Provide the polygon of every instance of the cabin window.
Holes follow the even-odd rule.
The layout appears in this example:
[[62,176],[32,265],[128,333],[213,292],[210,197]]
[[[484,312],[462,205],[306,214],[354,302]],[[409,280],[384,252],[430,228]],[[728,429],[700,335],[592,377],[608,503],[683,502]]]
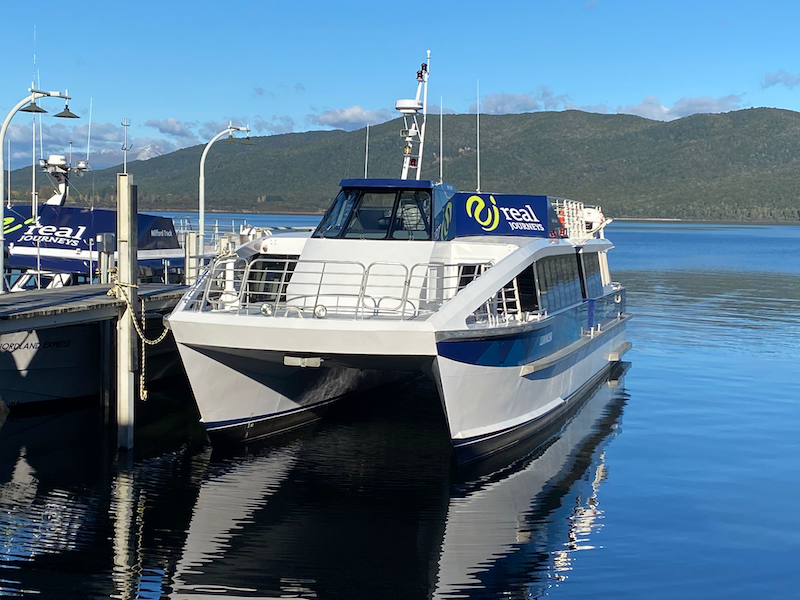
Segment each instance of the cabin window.
[[537,274],[540,288],[541,308],[551,312],[579,303],[582,299],[582,294],[579,269],[576,254],[571,255],[551,256],[543,258],[536,262]]
[[351,218],[344,235],[345,238],[371,239],[381,239],[386,238],[390,227],[395,199],[395,192],[365,192]]
[[588,253],[583,255],[583,267],[586,281],[587,293],[587,298],[596,298],[603,295],[603,288],[600,264],[598,253]]
[[286,290],[294,270],[298,256],[287,256],[271,255],[268,260],[263,258],[256,259],[251,262],[247,273],[245,303],[285,302]]
[[331,237],[335,238],[339,236],[353,208],[358,192],[357,190],[342,190],[337,196],[333,204],[312,236],[326,238]]
[[517,283],[519,298],[520,309],[524,312],[533,312],[538,311],[538,301],[536,291],[536,287],[533,266],[529,266],[517,276]]
[[432,200],[430,190],[390,190],[349,189],[341,191],[312,236],[318,238],[431,240],[431,233]]
[[429,240],[431,235],[430,221],[431,209],[431,197],[428,191],[409,191],[401,192],[393,224],[391,238],[396,239],[414,239]]

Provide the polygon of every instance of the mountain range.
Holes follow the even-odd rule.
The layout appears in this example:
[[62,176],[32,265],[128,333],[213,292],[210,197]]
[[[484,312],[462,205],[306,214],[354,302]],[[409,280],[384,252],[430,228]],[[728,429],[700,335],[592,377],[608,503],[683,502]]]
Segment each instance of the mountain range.
[[[602,206],[607,215],[619,218],[664,218],[800,222],[800,113],[783,109],[757,108],[718,114],[698,114],[665,123],[635,116],[568,111],[480,116],[480,189],[485,192],[548,194]],[[342,178],[364,176],[366,131],[315,131],[252,138],[253,146],[219,142],[210,149],[205,166],[206,210],[254,212],[318,212],[326,209]],[[153,211],[195,210],[197,206],[199,165],[203,144],[148,159],[128,162],[128,171],[139,188],[139,209]],[[422,178],[438,180],[441,168],[444,180],[463,190],[477,189],[476,115],[443,115],[428,115]],[[401,118],[369,128],[369,177],[399,177],[402,157]],[[85,205],[114,206],[117,167],[87,173],[82,179],[73,178],[71,202]],[[12,172],[13,190],[21,202],[30,197],[30,169]],[[49,186],[44,189],[39,197],[49,197]]]

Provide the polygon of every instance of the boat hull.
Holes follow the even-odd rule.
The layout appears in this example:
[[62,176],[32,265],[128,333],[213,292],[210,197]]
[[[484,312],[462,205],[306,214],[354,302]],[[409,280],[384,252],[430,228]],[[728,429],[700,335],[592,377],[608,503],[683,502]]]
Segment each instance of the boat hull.
[[[112,385],[113,363],[103,358],[103,353],[110,352],[114,342],[115,332],[113,323],[108,323],[108,337],[104,338],[101,323],[93,322],[0,334],[0,401],[17,413],[63,408],[69,405],[100,402],[104,378]],[[146,347],[146,378],[148,385],[183,376],[183,369],[176,351],[173,338],[169,336],[157,345]],[[163,329],[161,314],[155,313],[146,319],[144,334],[149,339],[155,339]]]
[[[396,364],[394,369],[366,368],[359,365],[358,357],[327,357],[322,361],[332,366],[313,368],[283,365],[284,353],[275,351],[196,346],[178,343],[178,348],[189,379],[202,421],[211,440],[226,443],[251,440],[282,433],[318,420],[332,403],[352,393],[366,391],[401,376]],[[363,365],[375,361],[369,357],[363,357]]]
[[[256,439],[285,432],[320,419],[331,404],[347,395],[371,389],[410,371],[424,372],[436,380],[458,463],[465,463],[508,447],[544,429],[571,410],[608,376],[613,366],[619,362],[618,350],[625,345],[625,317],[606,325],[606,329],[591,336],[574,336],[555,346],[561,350],[542,355],[532,362],[500,366],[466,363],[441,355],[398,356],[376,350],[373,354],[356,355],[316,353],[319,366],[298,366],[296,356],[292,365],[285,364],[290,354],[279,350],[203,345],[179,341],[178,346],[202,420],[211,441],[224,443]],[[548,320],[535,328],[526,328],[523,335],[531,338],[530,347],[537,352],[541,339],[555,329],[568,330]],[[489,342],[503,346],[520,341],[519,329],[500,336],[497,331]],[[387,332],[375,339],[391,339]]]
[[10,333],[0,335],[0,399],[7,407],[17,407],[56,403],[97,394],[100,390],[101,379],[100,340],[99,328],[96,324],[88,325],[79,325]]
[[494,366],[471,364],[440,356],[436,359],[434,373],[447,417],[451,438],[458,462],[463,464],[505,449],[541,431],[573,409],[598,385],[607,379],[613,367],[619,363],[619,349],[626,347],[626,320],[619,320],[613,328],[592,338],[580,339],[553,356],[536,361],[541,368],[526,369],[526,365]]

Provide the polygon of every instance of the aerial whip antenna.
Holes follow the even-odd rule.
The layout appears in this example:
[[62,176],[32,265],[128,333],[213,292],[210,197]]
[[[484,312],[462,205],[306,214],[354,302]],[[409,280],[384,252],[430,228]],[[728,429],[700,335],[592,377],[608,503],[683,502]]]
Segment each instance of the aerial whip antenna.
[[439,182],[442,183],[443,181],[443,99],[444,98],[440,97],[440,154],[440,175]]
[[88,134],[87,145],[86,160],[87,164],[89,162],[90,148],[91,135],[92,119],[92,104],[94,98],[90,97],[89,123]]
[[477,139],[476,143],[477,149],[477,187],[476,191],[480,194],[481,188],[481,182],[480,178],[481,174],[480,163],[480,103],[479,80],[477,82],[477,103],[476,107],[477,127]]
[[368,166],[369,144],[369,129],[370,125],[367,122],[366,129],[365,155],[364,178],[367,179]]

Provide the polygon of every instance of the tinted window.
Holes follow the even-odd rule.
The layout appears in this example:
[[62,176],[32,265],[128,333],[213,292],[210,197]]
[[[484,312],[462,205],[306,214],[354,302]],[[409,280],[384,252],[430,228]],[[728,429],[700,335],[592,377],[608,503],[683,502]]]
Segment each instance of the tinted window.
[[342,190],[337,196],[332,206],[314,233],[312,237],[339,237],[342,229],[345,225],[354,205],[357,194],[357,190]]
[[396,239],[430,239],[431,198],[428,191],[404,191],[400,195],[396,212],[392,225],[392,231],[391,238]]
[[583,254],[583,264],[587,288],[587,297],[594,298],[602,296],[603,290],[602,278],[600,268],[599,255],[596,253]]
[[582,300],[580,279],[577,260],[577,255],[552,256],[543,258],[536,262],[536,270],[539,281],[542,309],[552,312],[578,303]]
[[392,217],[395,200],[395,192],[370,192],[364,193],[354,213],[351,217],[344,235],[345,238],[373,239],[381,239],[386,238],[392,222]]

